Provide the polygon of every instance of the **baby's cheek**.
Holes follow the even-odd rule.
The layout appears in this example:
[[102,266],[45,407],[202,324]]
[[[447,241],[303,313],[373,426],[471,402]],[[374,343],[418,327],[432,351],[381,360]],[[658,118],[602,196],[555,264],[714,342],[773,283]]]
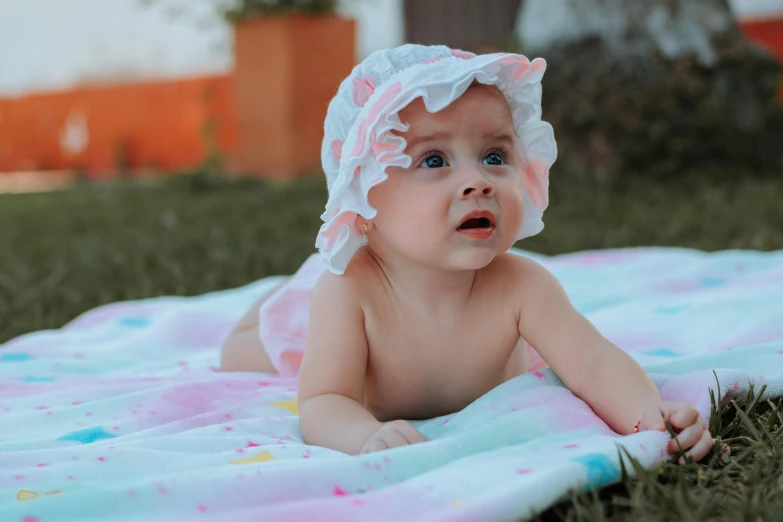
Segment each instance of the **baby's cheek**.
[[521,187],[509,187],[505,194],[500,202],[505,222],[509,225],[504,232],[514,236],[514,240],[522,226],[524,206]]

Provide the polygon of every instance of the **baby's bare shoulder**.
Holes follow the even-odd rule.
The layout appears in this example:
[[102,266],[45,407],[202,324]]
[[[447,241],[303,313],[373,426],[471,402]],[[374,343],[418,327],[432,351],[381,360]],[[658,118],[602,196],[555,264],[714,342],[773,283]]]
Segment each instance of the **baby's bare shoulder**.
[[485,268],[487,281],[493,286],[501,288],[512,299],[518,299],[530,292],[540,291],[542,288],[550,286],[554,280],[554,276],[543,266],[534,260],[524,256],[510,253],[505,253],[498,256]]
[[357,252],[342,275],[337,275],[327,271],[322,274],[316,283],[314,290],[314,296],[321,294],[330,294],[334,300],[339,300],[352,306],[359,306],[376,278],[368,254],[362,249]]

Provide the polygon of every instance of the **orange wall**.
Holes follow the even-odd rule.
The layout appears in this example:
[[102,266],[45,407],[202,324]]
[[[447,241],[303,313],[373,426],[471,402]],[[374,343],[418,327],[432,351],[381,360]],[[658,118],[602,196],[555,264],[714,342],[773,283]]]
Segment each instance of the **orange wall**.
[[[0,171],[35,170],[83,169],[93,178],[108,175],[119,166],[123,153],[127,158],[126,163],[132,168],[158,167],[168,169],[196,165],[204,158],[206,147],[204,128],[210,121],[214,122],[216,141],[224,152],[232,152],[237,141],[232,76],[216,76],[173,81],[78,88],[70,91],[37,94],[11,99],[0,99]],[[89,139],[86,149],[76,156],[70,156],[60,147],[61,134],[70,113],[75,110],[85,114]]]

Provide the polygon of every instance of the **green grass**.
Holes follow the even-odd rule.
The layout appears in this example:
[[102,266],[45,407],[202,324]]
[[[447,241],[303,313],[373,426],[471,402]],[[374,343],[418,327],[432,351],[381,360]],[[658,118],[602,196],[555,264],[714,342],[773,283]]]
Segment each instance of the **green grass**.
[[[59,327],[82,312],[110,302],[164,295],[193,295],[242,285],[268,275],[292,273],[311,252],[327,193],[320,177],[289,184],[242,181],[224,182],[195,177],[181,177],[169,181],[140,184],[119,183],[80,187],[63,192],[0,196],[0,343],[25,332]],[[712,251],[732,248],[766,250],[783,250],[783,177],[718,184],[707,182],[669,185],[635,182],[609,188],[558,183],[555,173],[545,232],[516,246],[549,255],[591,249],[655,245],[686,247]],[[783,520],[783,420],[780,402],[763,402],[740,415],[732,406],[714,418],[724,424],[717,432],[734,446],[735,456],[727,466],[718,461],[680,466],[667,464],[594,495],[578,495],[548,511],[542,520]]]

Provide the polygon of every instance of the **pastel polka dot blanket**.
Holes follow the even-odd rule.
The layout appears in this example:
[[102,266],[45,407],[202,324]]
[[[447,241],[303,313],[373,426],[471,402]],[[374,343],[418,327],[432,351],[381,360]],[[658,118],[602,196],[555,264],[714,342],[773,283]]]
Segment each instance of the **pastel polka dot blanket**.
[[[456,414],[416,423],[432,442],[357,457],[303,444],[298,427],[295,380],[264,374],[218,374],[218,346],[231,327],[257,297],[280,281],[272,277],[245,287],[191,298],[163,298],[116,304],[89,311],[60,330],[32,333],[0,346],[0,520],[12,522],[91,521],[426,520],[517,520],[549,507],[571,489],[597,487],[620,480],[619,445],[648,467],[662,459],[668,436],[654,431],[618,437],[547,369],[536,370],[501,385]],[[725,252],[710,254],[680,249],[630,249],[545,257],[524,253],[543,263],[560,279],[576,305],[607,337],[630,353],[651,373],[665,398],[692,401],[706,417],[709,413],[709,388],[717,390],[714,369],[724,398],[744,398],[750,383],[768,385],[767,397],[783,395],[783,253]]]

